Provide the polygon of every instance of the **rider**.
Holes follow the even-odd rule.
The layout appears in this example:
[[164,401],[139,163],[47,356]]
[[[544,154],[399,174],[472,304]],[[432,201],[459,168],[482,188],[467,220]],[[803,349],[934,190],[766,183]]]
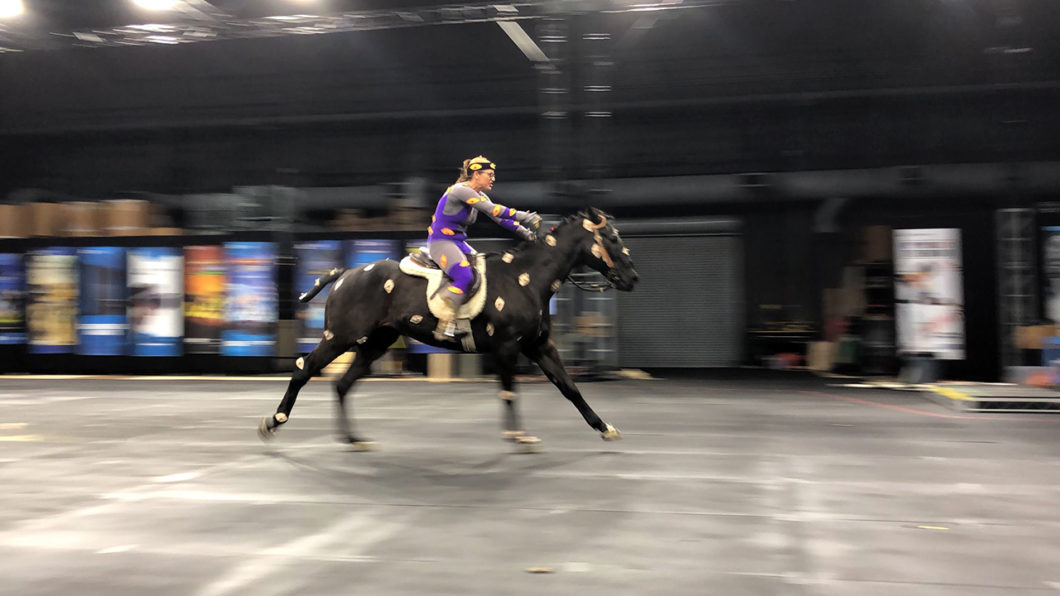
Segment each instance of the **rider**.
[[475,222],[479,211],[484,213],[503,227],[515,233],[525,240],[534,241],[541,222],[540,216],[533,212],[521,211],[493,203],[483,191],[492,189],[495,178],[496,165],[484,156],[479,156],[463,161],[460,175],[456,182],[445,191],[438,203],[428,231],[428,247],[431,259],[444,269],[452,281],[448,287],[442,290],[446,311],[440,319],[435,335],[439,340],[455,338],[457,334],[455,323],[456,310],[467,298],[469,288],[474,279],[469,258],[476,251],[466,243],[468,226]]

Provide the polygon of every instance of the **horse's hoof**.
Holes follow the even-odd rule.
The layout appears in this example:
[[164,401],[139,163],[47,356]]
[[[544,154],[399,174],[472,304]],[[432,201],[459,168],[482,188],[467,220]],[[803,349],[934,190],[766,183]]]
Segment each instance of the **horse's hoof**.
[[606,441],[613,441],[621,439],[621,435],[620,431],[609,424],[606,425],[606,430],[601,433],[601,438]]
[[509,442],[515,442],[521,437],[525,436],[525,432],[521,430],[506,430],[501,433],[502,439]]
[[260,439],[267,442],[273,438],[276,431],[275,427],[269,428],[269,417],[263,417],[260,422],[258,428],[258,434]]
[[377,443],[373,441],[350,441],[349,444],[350,450],[356,452],[365,452],[376,451],[378,447]]
[[538,437],[526,435],[515,437],[514,442],[518,450],[523,453],[538,453],[541,449],[541,441]]

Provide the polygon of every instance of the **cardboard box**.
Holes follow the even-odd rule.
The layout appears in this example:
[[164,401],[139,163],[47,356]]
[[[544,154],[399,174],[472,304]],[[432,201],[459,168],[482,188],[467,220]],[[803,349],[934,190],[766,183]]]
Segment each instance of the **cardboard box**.
[[1042,350],[1045,339],[1059,335],[1057,326],[1052,324],[1046,325],[1035,325],[1018,327],[1014,329],[1014,343],[1019,349],[1034,350]]
[[97,236],[101,234],[102,211],[97,203],[76,201],[62,204],[62,216],[60,226],[60,235],[73,237],[86,236]]
[[105,200],[104,234],[118,236],[143,235],[151,223],[151,207],[149,201],[132,199]]
[[55,236],[59,235],[63,210],[62,206],[56,203],[31,202],[24,206],[28,210],[27,227],[31,236]]
[[0,204],[0,237],[24,237],[27,232],[27,228],[25,214],[25,208],[21,205],[14,205]]
[[417,230],[421,228],[425,229],[430,222],[430,216],[425,210],[419,209],[402,207],[391,211],[389,218],[394,230]]
[[825,372],[829,371],[834,367],[836,354],[837,343],[824,341],[822,342],[810,342],[807,355],[807,368],[814,371],[821,372]]
[[366,229],[364,211],[360,209],[351,209],[345,208],[340,209],[331,223],[332,229],[343,231],[360,231]]
[[181,228],[167,227],[152,227],[144,230],[144,235],[151,236],[179,236],[183,234],[183,230]]

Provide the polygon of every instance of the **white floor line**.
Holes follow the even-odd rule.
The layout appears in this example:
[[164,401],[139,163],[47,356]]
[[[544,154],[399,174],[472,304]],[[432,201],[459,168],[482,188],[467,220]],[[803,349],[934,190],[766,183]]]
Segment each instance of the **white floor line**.
[[[0,544],[6,544],[18,539],[28,533],[42,531],[57,527],[65,527],[72,520],[102,513],[123,506],[123,502],[113,500],[105,503],[68,510],[43,517],[23,520],[16,524],[10,530],[0,532]],[[200,468],[181,472],[199,477],[226,469],[243,467],[246,463],[255,460],[267,460],[268,456],[264,453],[258,452],[232,460],[216,464],[207,465]],[[285,450],[304,445],[317,449],[334,445],[330,442],[324,443],[315,438],[298,443],[283,446]],[[132,487],[121,492],[130,493],[157,490],[158,485],[157,481],[150,481]]]
[[[350,516],[317,532],[260,552],[250,560],[240,563],[223,576],[195,592],[196,596],[223,596],[234,593],[247,593],[253,591],[246,589],[250,584],[264,580],[280,572],[298,574],[295,566],[283,564],[294,558],[327,556],[357,557],[372,546],[400,530],[408,516],[400,520],[389,519],[383,520],[375,518],[371,512],[362,512]],[[283,577],[269,583],[284,583]]]

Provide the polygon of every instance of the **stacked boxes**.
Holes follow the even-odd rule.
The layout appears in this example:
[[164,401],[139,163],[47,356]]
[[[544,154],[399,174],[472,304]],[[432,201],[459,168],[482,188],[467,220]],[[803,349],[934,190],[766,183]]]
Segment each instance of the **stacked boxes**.
[[104,202],[104,225],[102,231],[104,235],[117,236],[133,236],[144,235],[150,226],[150,205],[147,201],[139,200],[109,200]]
[[0,238],[21,237],[27,235],[26,216],[25,218],[26,208],[22,205],[16,205],[0,204]]

